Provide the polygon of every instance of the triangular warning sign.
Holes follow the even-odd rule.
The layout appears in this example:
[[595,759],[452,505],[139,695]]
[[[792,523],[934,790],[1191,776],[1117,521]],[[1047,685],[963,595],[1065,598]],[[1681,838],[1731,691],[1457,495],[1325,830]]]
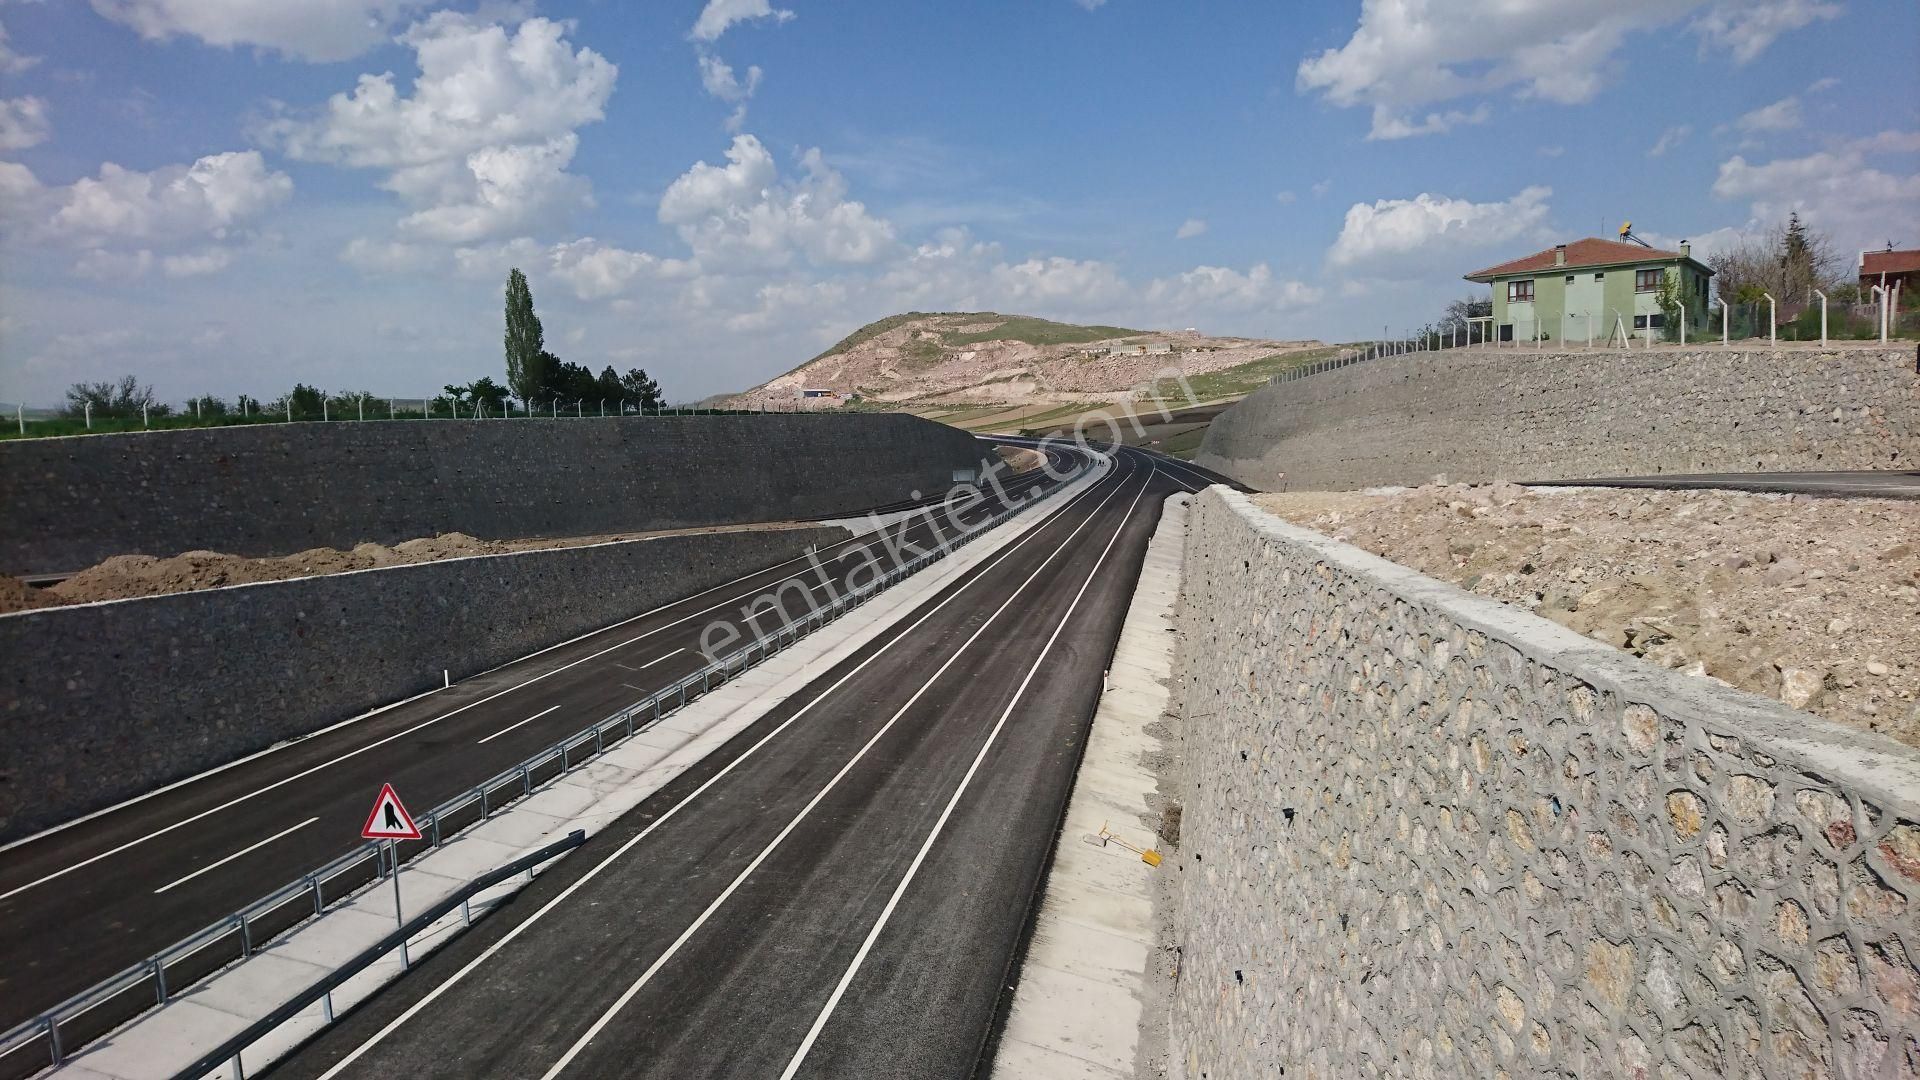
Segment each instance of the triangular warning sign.
[[404,806],[391,784],[386,782],[381,790],[362,830],[362,837],[369,839],[417,840],[422,838],[422,834]]

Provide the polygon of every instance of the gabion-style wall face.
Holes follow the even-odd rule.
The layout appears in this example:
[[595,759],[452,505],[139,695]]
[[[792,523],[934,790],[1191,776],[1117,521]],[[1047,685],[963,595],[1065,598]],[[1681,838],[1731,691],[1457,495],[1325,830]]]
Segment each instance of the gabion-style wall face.
[[1260,512],[1241,496],[1216,487],[1197,499],[1186,563],[1174,698],[1187,723],[1188,797],[1184,813],[1179,939],[1184,950],[1173,1016],[1174,1062],[1188,1080],[1280,1077],[1920,1077],[1920,799],[1920,753],[1699,679],[1651,667],[1530,615],[1487,602]]
[[[1380,484],[1419,484],[1440,473],[1457,482],[1561,479],[1719,471],[1912,468],[1920,455],[1920,371],[1913,346],[1821,349],[1807,344],[1724,349],[1716,342],[1701,348],[1547,353],[1494,349],[1459,349],[1389,357],[1264,387],[1219,416],[1208,428],[1195,462],[1263,490],[1356,488]],[[1649,430],[1647,416],[1659,416],[1659,430]]]

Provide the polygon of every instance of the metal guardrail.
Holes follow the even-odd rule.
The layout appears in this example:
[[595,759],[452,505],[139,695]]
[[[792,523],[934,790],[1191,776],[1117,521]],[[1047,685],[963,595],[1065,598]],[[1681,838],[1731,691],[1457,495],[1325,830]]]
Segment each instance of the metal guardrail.
[[[0,1080],[17,1080],[64,1062],[72,1052],[232,964],[252,955],[385,878],[384,841],[370,841],[0,1035]],[[496,811],[560,777],[758,664],[1041,501],[1035,498],[998,511],[958,537],[943,537],[939,546],[889,570],[863,589],[834,594],[831,602],[721,658],[560,741],[437,806],[417,820],[424,839],[396,844],[399,862],[438,847],[454,835],[491,818]],[[1061,483],[1079,478],[1094,466],[1089,462]]]
[[254,1043],[316,1002],[326,1001],[327,1022],[333,1021],[331,993],[346,981],[390,953],[458,907],[462,907],[477,894],[585,843],[585,830],[573,830],[565,838],[478,877],[424,911],[317,982],[176,1074],[181,1080],[196,1080],[241,1054]]

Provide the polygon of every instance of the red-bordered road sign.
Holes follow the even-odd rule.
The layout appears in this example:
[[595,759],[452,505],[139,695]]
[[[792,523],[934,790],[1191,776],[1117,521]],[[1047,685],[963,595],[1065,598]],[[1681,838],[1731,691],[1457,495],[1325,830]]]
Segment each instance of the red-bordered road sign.
[[422,833],[402,803],[391,783],[384,783],[362,831],[362,836],[367,839],[404,840],[417,840],[422,838]]

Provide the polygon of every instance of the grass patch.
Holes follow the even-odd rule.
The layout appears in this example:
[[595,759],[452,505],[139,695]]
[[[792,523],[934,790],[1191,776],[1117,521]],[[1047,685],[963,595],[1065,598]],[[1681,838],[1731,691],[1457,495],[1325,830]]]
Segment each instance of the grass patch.
[[1207,428],[1202,427],[1194,430],[1182,433],[1166,440],[1155,448],[1166,454],[1185,460],[1191,460],[1204,440]]
[[1276,375],[1334,356],[1340,351],[1337,346],[1303,351],[1275,354],[1232,367],[1189,377],[1189,382],[1198,401],[1208,401],[1234,396],[1242,396],[1260,388]]
[[980,319],[996,318],[1005,320],[992,329],[968,333],[942,332],[941,337],[947,346],[956,347],[992,341],[1011,340],[1038,346],[1082,343],[1140,335],[1142,331],[1110,326],[1065,324],[1028,316],[1002,316],[995,313],[980,313]]

